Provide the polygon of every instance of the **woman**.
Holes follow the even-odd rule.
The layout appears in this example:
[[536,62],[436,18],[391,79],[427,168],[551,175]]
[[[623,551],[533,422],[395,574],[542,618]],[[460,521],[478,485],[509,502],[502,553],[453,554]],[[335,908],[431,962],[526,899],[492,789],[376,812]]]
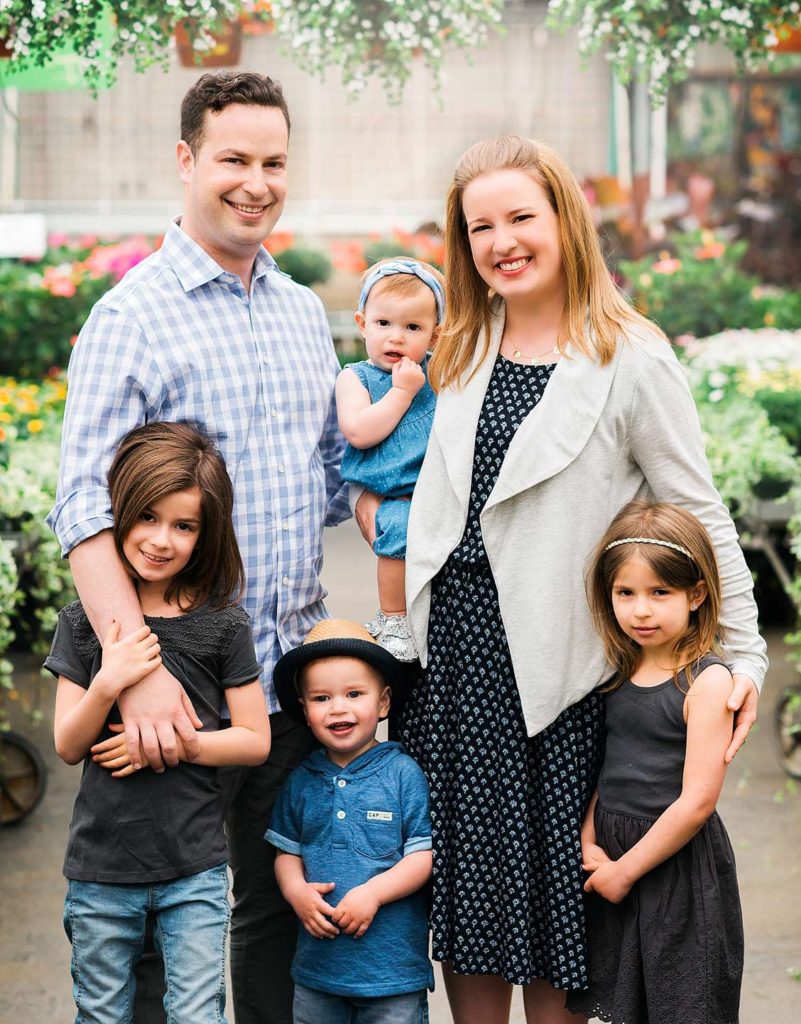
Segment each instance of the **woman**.
[[446,233],[447,316],[429,368],[438,401],[431,441],[412,504],[408,538],[407,595],[410,624],[425,672],[403,713],[401,736],[430,778],[434,845],[433,953],[442,962],[455,1024],[507,1022],[513,984],[523,985],[528,1024],[576,1021],[565,1009],[565,991],[587,986],[579,834],[582,815],[595,783],[601,743],[601,702],[593,690],[605,677],[606,663],[587,610],[582,576],[594,546],[618,510],[637,495],[681,504],[700,517],[715,541],[724,583],[724,618],[735,681],[731,706],[744,707],[732,756],[752,722],[767,658],[757,628],[750,578],[730,519],[711,482],[698,422],[682,370],[662,333],[628,306],[605,268],[589,206],[567,165],[549,148],[513,135],[477,143],[460,159],[448,197]]

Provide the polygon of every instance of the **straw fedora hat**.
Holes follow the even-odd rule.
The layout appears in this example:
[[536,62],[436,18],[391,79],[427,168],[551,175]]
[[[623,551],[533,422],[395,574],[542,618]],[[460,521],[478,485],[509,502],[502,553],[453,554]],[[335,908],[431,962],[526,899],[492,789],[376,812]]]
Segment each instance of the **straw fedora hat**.
[[298,672],[307,665],[316,660],[333,657],[347,657],[362,660],[375,669],[392,691],[393,700],[399,705],[405,698],[413,677],[409,664],[400,662],[380,645],[362,625],[347,619],[322,619],[310,631],[301,645],[283,655],[276,664],[273,678],[276,694],[282,709],[298,721],[305,723],[305,718],[296,687]]

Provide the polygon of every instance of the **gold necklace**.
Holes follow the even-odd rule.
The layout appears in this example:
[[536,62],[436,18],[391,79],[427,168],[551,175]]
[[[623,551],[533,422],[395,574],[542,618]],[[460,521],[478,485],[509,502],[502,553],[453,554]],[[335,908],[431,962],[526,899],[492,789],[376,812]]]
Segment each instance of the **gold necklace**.
[[529,365],[536,366],[542,365],[544,357],[553,352],[557,357],[563,353],[558,342],[553,346],[547,350],[536,355],[529,355],[520,351],[516,346],[511,336],[507,334],[506,337],[509,344],[512,349],[512,358],[517,361],[529,360]]

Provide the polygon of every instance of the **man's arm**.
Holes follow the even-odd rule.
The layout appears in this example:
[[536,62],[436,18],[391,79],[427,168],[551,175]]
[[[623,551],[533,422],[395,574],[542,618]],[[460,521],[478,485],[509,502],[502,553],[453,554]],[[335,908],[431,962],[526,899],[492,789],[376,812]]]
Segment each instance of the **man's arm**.
[[[199,753],[196,729],[202,726],[178,680],[162,664],[139,683],[123,691],[117,699],[125,724],[128,749],[135,752],[133,763],[139,769],[140,740],[149,764],[157,772],[164,771],[164,762],[172,768],[179,762],[175,735],[177,731],[190,760]],[[69,562],[76,588],[87,616],[97,636],[102,637],[106,635],[113,619],[120,623],[120,636],[124,637],[143,625],[144,621],[131,579],[119,560],[110,530],[105,530],[73,548],[69,555]]]
[[[68,396],[64,422],[57,501],[47,520],[69,558],[78,593],[98,638],[106,635],[112,617],[120,623],[122,637],[143,624],[132,583],[117,557],[109,529],[112,523],[106,473],[120,436],[158,414],[164,399],[164,384],[148,341],[134,316],[101,301],[94,308],[82,330],[70,360]],[[162,666],[120,701],[132,749],[139,751],[140,734],[153,769],[164,770],[160,742],[167,744],[164,753],[168,764],[176,764],[175,727],[192,754],[196,748],[180,683]]]

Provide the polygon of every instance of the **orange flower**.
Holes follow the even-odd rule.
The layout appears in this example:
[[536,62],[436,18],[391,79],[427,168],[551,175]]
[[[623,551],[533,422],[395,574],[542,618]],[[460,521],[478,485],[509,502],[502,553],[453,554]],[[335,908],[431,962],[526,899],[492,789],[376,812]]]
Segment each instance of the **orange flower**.
[[332,260],[336,269],[349,273],[356,274],[363,272],[367,267],[367,263],[364,257],[361,243],[354,240],[344,240],[340,241],[333,241],[330,246],[331,250]]
[[294,243],[294,239],[292,233],[287,231],[278,231],[272,233],[263,244],[266,249],[274,256],[292,247]]
[[713,240],[695,249],[694,254],[697,259],[701,260],[716,259],[723,255],[727,246],[722,242]]

